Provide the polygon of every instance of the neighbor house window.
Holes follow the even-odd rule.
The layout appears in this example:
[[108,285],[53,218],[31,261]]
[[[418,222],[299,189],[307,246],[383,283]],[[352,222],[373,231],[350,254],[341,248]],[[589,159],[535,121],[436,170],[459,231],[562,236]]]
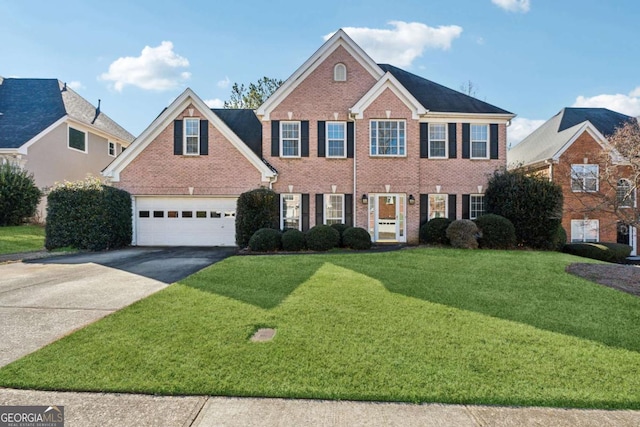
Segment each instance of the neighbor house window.
[[184,120],[184,150],[183,152],[187,155],[198,155],[199,151],[200,143],[199,144],[200,136],[200,119],[186,118]]
[[573,164],[571,167],[571,187],[573,192],[594,192],[598,191],[598,177],[599,169],[598,165],[588,164]]
[[288,228],[301,230],[301,194],[281,194],[281,210],[280,214],[281,220],[281,228],[283,229]]
[[429,158],[447,158],[446,129],[446,124],[429,124]]
[[447,215],[447,204],[448,194],[429,194],[429,219],[440,218],[445,218]]
[[280,140],[282,157],[300,157],[300,147],[301,143],[300,134],[300,122],[287,122],[283,121],[280,123],[281,129],[280,128],[281,142]]
[[326,147],[327,157],[345,157],[346,135],[346,122],[328,122],[326,125],[327,145]]
[[76,129],[69,126],[68,131],[68,147],[74,149],[87,153],[87,133]]
[[371,130],[370,139],[370,154],[374,156],[405,156],[405,139],[406,129],[405,121],[395,120],[377,120],[370,123]]
[[346,67],[343,63],[339,63],[334,66],[334,81],[346,81],[347,79],[347,72]]
[[471,147],[471,158],[488,158],[489,138],[489,125],[482,125],[472,124],[470,127],[470,135],[471,139],[470,143]]
[[599,220],[571,220],[571,242],[595,242],[599,241]]
[[108,155],[114,157],[116,156],[116,144],[113,142],[109,141],[108,144]]
[[617,185],[617,201],[618,207],[635,207],[635,190],[632,186],[630,181],[626,179],[619,179]]
[[480,194],[476,195],[470,195],[470,205],[469,209],[470,215],[470,219],[476,219],[484,214],[485,212],[484,195]]
[[325,194],[324,207],[325,207],[324,214],[324,221],[325,225],[340,224],[344,223],[344,195],[340,194]]

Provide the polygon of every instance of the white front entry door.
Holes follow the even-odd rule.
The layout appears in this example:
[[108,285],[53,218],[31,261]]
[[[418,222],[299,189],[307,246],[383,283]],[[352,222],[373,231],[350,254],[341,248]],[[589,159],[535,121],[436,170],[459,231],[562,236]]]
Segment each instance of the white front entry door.
[[374,242],[406,242],[406,196],[403,194],[370,194],[368,198],[369,208],[369,231]]

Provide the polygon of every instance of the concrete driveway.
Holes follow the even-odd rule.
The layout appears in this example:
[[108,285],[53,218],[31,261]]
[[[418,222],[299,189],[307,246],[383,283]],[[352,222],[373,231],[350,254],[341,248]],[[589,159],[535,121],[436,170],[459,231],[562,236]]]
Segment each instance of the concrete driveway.
[[67,255],[20,263],[0,264],[0,366],[3,366],[107,315],[147,296],[201,269],[233,254],[235,249],[227,248],[132,248],[110,252]]

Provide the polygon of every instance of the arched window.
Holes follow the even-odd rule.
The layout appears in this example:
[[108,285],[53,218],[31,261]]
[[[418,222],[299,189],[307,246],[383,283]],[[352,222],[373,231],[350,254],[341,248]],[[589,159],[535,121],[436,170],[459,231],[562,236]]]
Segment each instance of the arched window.
[[343,63],[339,63],[334,66],[334,81],[346,81],[347,79],[347,72],[346,67]]
[[617,199],[618,207],[634,207],[635,203],[635,190],[632,186],[630,181],[624,178],[618,180],[617,187]]

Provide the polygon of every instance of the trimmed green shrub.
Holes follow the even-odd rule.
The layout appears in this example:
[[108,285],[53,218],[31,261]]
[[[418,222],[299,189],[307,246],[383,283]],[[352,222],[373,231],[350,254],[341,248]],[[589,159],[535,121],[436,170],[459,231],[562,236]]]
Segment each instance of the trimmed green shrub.
[[316,251],[326,251],[338,246],[340,239],[340,233],[335,229],[327,225],[316,225],[307,231],[306,236],[306,240],[308,249]]
[[343,241],[343,234],[346,229],[351,228],[348,225],[340,223],[334,223],[336,224],[331,224],[331,227],[335,229],[339,232],[340,236],[340,240],[338,244],[339,248],[344,246]]
[[480,232],[480,236],[478,242],[480,248],[495,249],[509,249],[515,247],[516,239],[515,228],[511,221],[504,217],[493,214],[485,214],[474,220]]
[[538,249],[554,249],[554,236],[561,221],[563,200],[562,189],[559,185],[541,177],[525,175],[522,171],[498,171],[489,179],[485,195],[485,202],[486,212],[502,216],[510,220],[516,228],[516,244]]
[[563,251],[567,253],[579,256],[608,262],[623,263],[630,254],[632,250],[631,246],[617,243],[597,242],[599,243],[571,243],[565,245]]
[[277,251],[281,246],[282,233],[278,230],[271,228],[263,228],[256,231],[251,237],[248,244],[249,248],[253,251],[260,252],[270,252]]
[[282,240],[282,249],[286,251],[300,251],[306,248],[306,242],[305,235],[303,232],[296,229],[287,229],[282,235],[281,242]]
[[350,248],[356,250],[365,250],[370,249],[372,245],[370,233],[366,229],[359,227],[348,227],[344,232],[342,236],[342,240],[344,247]]
[[279,198],[278,194],[271,190],[266,188],[259,188],[241,194],[238,198],[236,212],[236,244],[240,247],[246,247],[250,239],[256,231],[262,228],[266,228],[279,229]]
[[452,220],[448,218],[434,218],[423,224],[420,230],[420,241],[424,243],[449,245],[449,241],[446,234],[446,230],[452,222]]
[[562,251],[564,247],[567,242],[567,235],[566,231],[563,226],[559,224],[553,236],[552,241],[552,249],[558,251]]
[[35,184],[33,175],[15,164],[7,163],[0,165],[0,226],[19,225],[35,215],[42,193]]
[[453,247],[465,249],[477,249],[478,247],[477,237],[478,233],[478,229],[476,225],[473,221],[465,219],[453,221],[446,230],[446,235]]
[[48,196],[47,217],[45,229],[45,247],[49,250],[62,247],[73,247],[79,249],[86,249],[95,251],[113,249],[130,245],[132,237],[132,228],[131,197],[128,192],[105,185],[97,178],[88,178],[84,181],[72,182],[66,182],[55,187]]

